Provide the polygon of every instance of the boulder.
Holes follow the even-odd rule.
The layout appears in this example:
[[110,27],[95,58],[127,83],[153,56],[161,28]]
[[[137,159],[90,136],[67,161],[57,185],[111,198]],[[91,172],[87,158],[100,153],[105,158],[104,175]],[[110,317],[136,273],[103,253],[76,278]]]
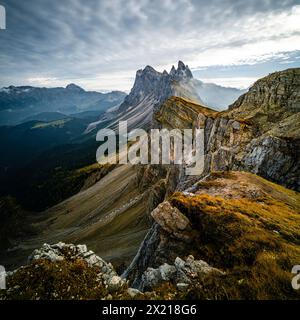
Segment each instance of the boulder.
[[183,240],[190,241],[191,239],[190,230],[191,232],[191,225],[189,219],[184,215],[176,208],[171,206],[171,205],[168,201],[164,201],[164,202],[158,205],[157,208],[152,211],[151,215],[154,219],[161,227],[164,230],[176,238]]

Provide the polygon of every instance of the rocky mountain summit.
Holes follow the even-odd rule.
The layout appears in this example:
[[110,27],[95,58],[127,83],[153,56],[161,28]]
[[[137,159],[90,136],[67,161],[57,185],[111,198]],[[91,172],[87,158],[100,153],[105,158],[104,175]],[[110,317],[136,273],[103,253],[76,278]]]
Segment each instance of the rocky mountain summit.
[[[125,110],[138,104],[148,96],[154,95],[157,106],[161,104],[168,98],[172,96],[176,96],[176,91],[174,86],[174,82],[177,82],[179,86],[181,82],[188,82],[194,78],[188,66],[179,60],[177,70],[173,65],[169,74],[167,71],[161,73],[157,71],[153,68],[151,66],[147,66],[143,69],[137,70],[135,81],[130,93],[129,94],[121,105],[119,109],[121,112]],[[197,96],[196,92],[189,92],[193,97],[194,95],[196,101],[201,102],[201,98]]]
[[[113,112],[114,115],[113,120],[108,126],[115,129],[119,121],[128,121],[128,126],[131,128],[142,128],[146,129],[150,128],[153,123],[153,112],[159,108],[162,103],[172,96],[178,96],[190,99],[201,104],[201,99],[198,94],[193,82],[193,76],[188,66],[179,60],[177,69],[173,66],[169,74],[167,71],[159,72],[150,66],[147,66],[143,69],[137,70],[134,84],[130,92],[126,97],[123,102],[117,110]],[[88,131],[96,128],[95,124]],[[107,120],[107,115],[105,115],[103,120]]]

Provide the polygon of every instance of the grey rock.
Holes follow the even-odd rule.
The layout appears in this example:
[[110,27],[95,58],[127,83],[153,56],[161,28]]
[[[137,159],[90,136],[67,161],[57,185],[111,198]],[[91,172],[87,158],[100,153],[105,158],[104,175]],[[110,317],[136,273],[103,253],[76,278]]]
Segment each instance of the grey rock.
[[83,254],[87,252],[87,246],[85,245],[78,245],[77,248],[77,250],[79,254]]
[[162,279],[165,280],[170,280],[175,275],[176,271],[176,270],[175,266],[172,266],[166,263],[165,263],[159,267],[159,271]]
[[148,290],[160,285],[164,282],[168,281],[174,283],[179,284],[180,289],[186,289],[193,281],[197,281],[202,277],[208,274],[213,272],[216,274],[224,274],[222,271],[211,266],[202,260],[195,260],[193,256],[189,255],[185,261],[179,257],[176,258],[173,266],[166,264],[161,265],[157,268],[148,268],[143,274],[141,279],[140,288],[142,290]]
[[179,239],[187,241],[191,240],[190,233],[191,229],[191,225],[189,219],[184,215],[176,208],[172,206],[168,201],[164,201],[164,202],[158,205],[157,208],[152,211],[151,215],[154,219],[162,228],[164,230],[169,233],[173,236]]
[[137,296],[138,295],[142,295],[144,294],[140,291],[136,289],[132,288],[128,288],[127,291],[127,292],[131,298],[133,298]]
[[107,284],[109,292],[113,292],[118,290],[125,284],[125,280],[124,280],[120,277],[116,275],[114,275],[110,277],[108,276],[105,282]]

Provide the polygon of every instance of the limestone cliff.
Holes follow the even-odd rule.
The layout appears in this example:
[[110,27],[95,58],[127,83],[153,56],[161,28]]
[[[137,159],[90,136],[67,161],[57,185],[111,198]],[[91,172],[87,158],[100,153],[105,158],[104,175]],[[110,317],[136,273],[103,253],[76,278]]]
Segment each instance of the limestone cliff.
[[[238,288],[236,292],[230,292],[231,298],[245,298],[243,290],[253,290],[250,295],[255,298],[272,298],[285,295],[282,287],[274,288],[282,282],[289,283],[289,271],[299,258],[299,247],[300,231],[295,223],[299,216],[300,202],[299,193],[284,188],[268,181],[270,180],[299,191],[300,187],[299,147],[300,139],[299,118],[300,69],[292,69],[270,75],[258,81],[226,111],[218,112],[182,98],[170,97],[154,115],[161,128],[204,128],[205,136],[205,169],[203,175],[198,177],[185,177],[180,168],[177,176],[170,179],[178,192],[174,195],[166,194],[165,201],[157,206],[151,213],[154,222],[140,247],[136,257],[123,275],[130,279],[133,286],[143,288],[150,268],[152,273],[159,273],[160,266],[165,263],[172,264],[177,256],[182,257],[191,254],[228,273],[230,281]],[[255,287],[256,281],[261,281],[266,286],[273,280],[267,277],[268,269],[271,265],[276,275],[275,284],[271,290]],[[293,296],[293,292],[289,290],[288,296]],[[285,255],[285,250],[289,250],[290,254]],[[245,276],[244,272],[249,272],[249,276]]]
[[162,127],[171,128],[181,128],[200,127],[205,129],[205,175],[212,171],[225,170],[243,170],[252,172],[283,185],[296,190],[300,190],[300,168],[299,164],[300,152],[300,130],[299,126],[300,114],[300,69],[290,69],[285,71],[272,74],[258,81],[227,110],[219,113],[215,111],[181,98],[173,97],[166,101],[155,115],[156,119]]

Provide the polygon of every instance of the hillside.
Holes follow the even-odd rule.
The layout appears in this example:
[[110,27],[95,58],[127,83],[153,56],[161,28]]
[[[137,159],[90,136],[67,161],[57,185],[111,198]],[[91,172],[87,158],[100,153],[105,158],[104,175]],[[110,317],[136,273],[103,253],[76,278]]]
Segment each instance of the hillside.
[[[41,249],[34,251],[30,258],[31,263],[8,277],[8,282],[12,290],[8,292],[6,298],[53,299],[113,299],[198,299],[300,299],[299,293],[291,287],[291,269],[300,260],[300,194],[277,185],[255,175],[243,172],[215,172],[197,184],[192,192],[177,192],[153,210],[151,214],[155,222],[143,242],[137,255],[123,276],[130,280],[129,289],[119,277],[115,276],[113,288],[111,266],[104,268],[105,262],[83,246],[66,245],[61,243],[51,246],[44,244]],[[104,282],[93,283],[94,277],[100,277]],[[57,218],[67,223],[68,218]],[[100,239],[104,234],[98,230],[101,235],[97,242],[101,243]],[[120,219],[124,229],[126,224]],[[78,278],[81,285],[75,284]],[[116,226],[114,220],[110,227]]]
[[[186,176],[182,167],[172,165],[164,166],[155,165],[119,166],[110,169],[99,181],[85,182],[80,192],[37,215],[28,212],[24,216],[28,230],[22,229],[9,240],[1,251],[1,258],[11,268],[24,264],[28,255],[45,243],[57,243],[61,241],[77,244],[87,244],[94,252],[115,265],[119,275],[129,281],[130,288],[117,287],[121,290],[115,298],[120,299],[132,297],[158,299],[196,298],[203,299],[299,299],[299,293],[291,288],[292,268],[300,260],[300,243],[299,146],[299,68],[270,75],[258,81],[226,111],[218,112],[190,99],[171,96],[161,105],[154,108],[152,125],[167,129],[203,128],[205,135],[205,167],[202,176]],[[51,246],[46,245],[39,250],[47,250],[40,259],[31,261],[26,270],[31,273],[36,264],[42,268],[48,268],[49,272],[56,272],[52,251],[57,252],[57,245]],[[73,281],[74,260],[69,261],[68,254],[61,266]],[[85,297],[109,297],[109,293],[101,288],[96,292],[88,292]],[[84,274],[98,272],[81,262]],[[40,290],[45,293],[45,288],[34,289],[31,283],[25,281],[27,287],[23,290]],[[16,285],[19,278],[12,276],[10,282]],[[24,276],[22,267],[16,274]],[[56,298],[65,297],[63,290]]]
[[[191,253],[195,258],[204,260],[210,265],[223,271],[226,275],[217,276],[199,280],[201,284],[196,284],[189,294],[197,298],[242,299],[249,299],[296,298],[297,294],[290,286],[291,269],[300,259],[300,231],[299,226],[300,194],[279,186],[250,173],[238,172],[215,172],[194,186],[193,191],[179,192],[174,194],[165,202],[159,205],[151,214],[155,221],[154,225],[145,239],[135,260],[126,272],[126,276],[132,279],[133,285],[138,288],[149,287],[149,281],[143,272],[148,268],[157,268],[164,263],[172,265],[177,256],[186,256]],[[218,290],[220,283],[223,283],[223,292]]]
[[[95,179],[90,184],[79,175],[79,179],[86,182],[81,191],[75,195],[43,212],[32,214],[23,214],[19,214],[20,221],[26,222],[27,227],[34,230],[33,234],[22,233],[15,237],[11,234],[8,242],[2,250],[0,257],[2,261],[6,261],[6,265],[10,268],[24,263],[28,254],[34,249],[47,242],[52,243],[59,241],[81,243],[85,243],[99,255],[115,263],[119,268],[130,262],[149,227],[149,217],[146,213],[164,199],[164,187],[161,180],[166,176],[166,170],[159,169],[160,176],[154,169],[146,172],[142,169],[137,171],[135,167],[124,165],[103,173],[98,169],[99,181]],[[158,194],[160,189],[162,194]]]

